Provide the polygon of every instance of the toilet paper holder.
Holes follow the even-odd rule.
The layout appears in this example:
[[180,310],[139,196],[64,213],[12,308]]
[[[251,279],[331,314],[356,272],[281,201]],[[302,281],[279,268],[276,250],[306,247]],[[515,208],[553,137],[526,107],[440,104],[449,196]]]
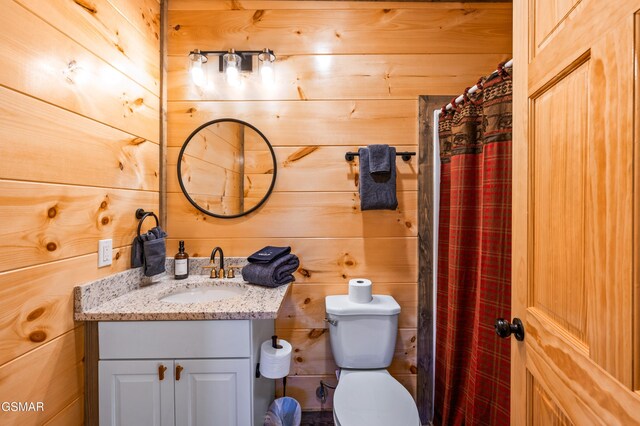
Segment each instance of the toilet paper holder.
[[[283,346],[278,344],[277,342],[278,338],[277,335],[273,335],[271,338],[272,342],[272,347],[275,349],[281,349],[284,347]],[[260,367],[260,363],[258,361],[256,368],[255,378],[260,378],[261,376],[259,368]]]
[[[272,347],[275,349],[281,349],[284,347],[278,343],[277,341],[278,339],[277,335],[273,335],[271,338],[272,342]],[[255,375],[256,379],[261,377],[260,368],[260,362],[258,362],[256,366],[256,370]],[[287,378],[286,376],[282,378],[283,382],[283,396],[286,396],[286,388]]]

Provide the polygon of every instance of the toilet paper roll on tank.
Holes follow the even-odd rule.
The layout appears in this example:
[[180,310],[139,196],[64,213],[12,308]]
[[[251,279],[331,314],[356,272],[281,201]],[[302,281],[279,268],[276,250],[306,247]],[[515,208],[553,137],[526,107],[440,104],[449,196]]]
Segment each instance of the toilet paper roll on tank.
[[349,288],[348,293],[349,301],[356,303],[362,304],[369,303],[373,300],[372,293],[372,283],[370,280],[363,278],[354,278],[349,281]]

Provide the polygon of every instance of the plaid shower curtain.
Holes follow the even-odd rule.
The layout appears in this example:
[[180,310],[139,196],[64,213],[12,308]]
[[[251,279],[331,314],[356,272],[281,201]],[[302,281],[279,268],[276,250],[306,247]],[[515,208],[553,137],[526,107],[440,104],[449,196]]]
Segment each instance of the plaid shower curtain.
[[482,89],[473,94],[465,94],[465,100],[453,110],[441,112],[439,124],[441,166],[436,332],[435,425],[508,425],[510,397],[510,340],[498,338],[494,331],[494,320],[500,316],[510,320],[511,285],[511,129],[512,81],[510,71],[499,65],[498,76],[480,79],[478,86]]

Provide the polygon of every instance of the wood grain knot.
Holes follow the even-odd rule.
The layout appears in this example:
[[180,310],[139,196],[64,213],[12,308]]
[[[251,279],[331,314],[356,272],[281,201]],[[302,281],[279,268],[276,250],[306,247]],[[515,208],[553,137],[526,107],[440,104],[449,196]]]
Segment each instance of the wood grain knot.
[[412,374],[417,374],[417,367],[415,365],[411,365],[409,369]]
[[254,14],[253,13],[252,20],[254,24],[261,21],[262,18],[265,12],[264,10],[257,10]]
[[292,163],[301,159],[317,150],[320,146],[309,146],[297,150],[293,153],[287,157],[287,159],[283,164],[285,167]]
[[307,278],[311,276],[311,272],[303,268],[299,268],[298,271],[303,277],[307,277]]
[[54,206],[54,207],[49,208],[47,214],[49,218],[54,218],[57,214],[57,207]]
[[33,321],[41,316],[45,312],[45,308],[44,307],[40,307],[36,309],[29,313],[26,319],[30,322]]
[[47,339],[46,338],[47,336],[45,332],[40,330],[38,330],[31,333],[30,332],[29,338],[32,342],[36,342],[37,343],[42,342]]
[[115,260],[117,260],[121,257],[121,253],[118,251],[115,255]]
[[57,248],[57,247],[56,243],[52,242],[50,242],[46,244],[46,249],[51,252],[55,251]]
[[309,304],[311,301],[311,299],[307,297],[307,299],[306,297],[303,303],[305,304]]
[[181,25],[177,24],[179,25],[176,25],[172,28],[176,31],[179,31],[181,29]]
[[92,14],[97,14],[97,9],[95,5],[91,4],[90,3],[83,0],[74,0],[75,3],[81,7],[86,11]]
[[121,162],[120,161],[118,166],[121,171],[123,171],[124,167],[123,163]]
[[412,336],[412,338],[410,340],[411,343],[414,343],[416,340],[416,336]]
[[108,204],[106,201],[102,201],[100,205],[100,209],[104,210],[105,209],[107,208]]
[[101,220],[102,225],[108,225],[110,221],[109,217],[103,217]]
[[326,331],[326,329],[313,329],[308,333],[308,337],[311,339],[316,339],[322,336]]
[[405,224],[406,227],[410,229],[412,227],[412,223],[410,221],[406,221]]
[[297,86],[297,90],[298,94],[300,100],[307,100],[307,98],[304,92],[300,86]]
[[133,138],[130,142],[130,144],[134,145],[138,145],[142,143],[146,142],[146,139],[141,137],[135,137],[137,138]]
[[301,357],[297,357],[295,358],[296,362],[301,363],[305,360]]

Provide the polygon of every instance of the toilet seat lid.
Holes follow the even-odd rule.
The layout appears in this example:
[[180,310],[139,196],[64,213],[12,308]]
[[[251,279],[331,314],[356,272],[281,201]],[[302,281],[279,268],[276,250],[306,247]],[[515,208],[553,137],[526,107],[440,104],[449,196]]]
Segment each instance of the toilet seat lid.
[[350,426],[387,426],[391,425],[404,426],[415,426],[420,424],[419,416],[415,402],[410,393],[385,370],[350,372],[341,376],[334,395],[334,412],[341,425]]

